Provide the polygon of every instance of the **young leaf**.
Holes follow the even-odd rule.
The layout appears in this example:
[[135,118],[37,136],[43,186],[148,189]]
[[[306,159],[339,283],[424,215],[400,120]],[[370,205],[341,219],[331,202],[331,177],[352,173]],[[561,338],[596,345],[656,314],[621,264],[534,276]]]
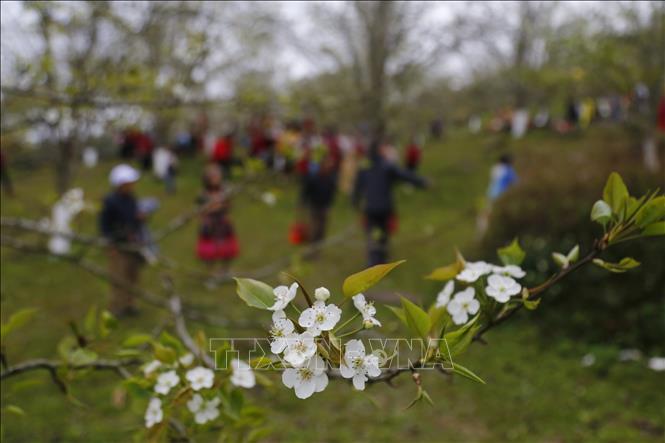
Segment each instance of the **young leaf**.
[[614,214],[618,215],[620,220],[622,219],[622,213],[623,207],[629,195],[628,191],[620,175],[613,171],[608,178],[603,193],[603,199],[611,208]]
[[665,221],[653,223],[645,227],[641,234],[644,236],[661,236],[665,235]]
[[447,312],[445,307],[436,307],[434,303],[427,312],[430,318],[431,328],[431,332],[436,333],[431,335],[439,335],[437,331],[445,328],[450,318]]
[[37,310],[36,308],[26,308],[18,311],[11,315],[8,321],[0,327],[0,339],[4,340],[7,335],[11,332],[21,327],[29,321],[33,317]]
[[606,202],[602,200],[597,200],[594,204],[591,211],[591,220],[599,223],[604,226],[611,220],[612,210]]
[[171,348],[164,346],[159,343],[153,343],[154,351],[155,358],[160,361],[164,363],[170,364],[175,362],[177,356],[175,351]]
[[103,310],[100,317],[99,328],[100,336],[103,338],[107,337],[111,331],[117,328],[118,322],[116,318],[107,310]]
[[263,309],[267,309],[273,305],[275,301],[275,297],[273,292],[273,288],[268,285],[267,284],[257,280],[246,278],[235,278],[237,285],[237,294],[248,306]]
[[7,405],[4,409],[4,411],[14,414],[18,416],[25,416],[25,411],[21,408],[15,405]]
[[566,257],[569,263],[574,263],[578,260],[579,256],[579,245],[575,245],[568,253]]
[[76,366],[89,364],[97,360],[98,357],[96,353],[90,350],[82,348],[76,349],[67,356],[67,360],[71,365]]
[[386,305],[393,313],[396,317],[402,321],[407,327],[408,325],[403,308],[399,308],[394,306]]
[[445,266],[434,269],[430,274],[425,277],[426,279],[440,281],[446,281],[456,277],[455,276],[464,269],[464,263],[458,259],[455,263]]
[[459,364],[455,363],[453,365],[453,372],[471,380],[483,384],[487,384],[482,379],[470,370]]
[[152,341],[152,337],[148,334],[134,334],[125,339],[121,346],[126,347],[137,347]]
[[526,309],[531,310],[535,310],[538,306],[541,300],[542,299],[531,300],[527,299],[523,299],[523,303]]
[[409,300],[401,296],[401,301],[407,325],[413,332],[422,338],[426,340],[431,326],[430,319],[427,313],[418,306]]
[[633,259],[634,258],[626,257],[621,259],[619,263],[614,263],[606,262],[600,259],[594,259],[593,263],[611,272],[616,273],[621,273],[625,272],[630,269],[634,268],[640,265],[640,263]]
[[497,250],[498,255],[504,265],[520,265],[523,261],[526,254],[519,244],[518,240],[516,237],[510,244]]
[[552,257],[554,261],[557,265],[563,269],[567,268],[569,265],[569,261],[567,257],[562,254],[558,252],[552,252]]
[[445,343],[441,342],[441,351],[447,351],[443,347],[447,345],[447,349],[453,357],[462,353],[467,349],[480,326],[475,324],[480,316],[477,315],[467,323],[458,329],[447,333],[443,336]]
[[644,205],[636,215],[635,220],[636,225],[640,227],[644,227],[660,220],[665,217],[665,196],[660,196],[653,199]]
[[343,293],[345,297],[351,297],[357,294],[365,291],[377,283],[396,267],[405,262],[405,260],[401,260],[396,262],[385,264],[376,265],[354,274],[346,278],[343,284]]

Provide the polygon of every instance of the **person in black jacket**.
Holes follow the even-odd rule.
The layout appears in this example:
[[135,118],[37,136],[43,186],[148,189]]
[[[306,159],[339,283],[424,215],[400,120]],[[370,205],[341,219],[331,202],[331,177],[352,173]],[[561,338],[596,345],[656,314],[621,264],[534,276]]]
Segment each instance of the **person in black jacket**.
[[133,188],[140,175],[137,170],[128,165],[122,164],[113,168],[110,174],[110,180],[113,190],[105,197],[99,219],[99,226],[102,236],[109,241],[109,263],[110,273],[114,281],[121,284],[112,284],[112,298],[109,309],[117,316],[131,315],[136,313],[134,296],[129,287],[137,284],[140,269],[143,263],[143,258],[139,252],[130,250],[130,246],[138,246],[142,238],[143,218],[139,211]]
[[313,243],[321,242],[325,237],[329,210],[333,203],[337,187],[337,178],[335,158],[328,153],[319,164],[305,175],[303,179],[302,200],[304,205],[309,209],[310,221],[310,225],[309,240]]
[[395,206],[393,194],[393,186],[399,182],[407,182],[424,189],[427,185],[427,180],[413,172],[401,168],[393,162],[388,160],[387,146],[374,142],[370,150],[370,163],[368,167],[360,171],[357,177],[353,197],[354,205],[363,210],[366,221],[366,231],[368,235],[368,262],[369,266],[386,263],[388,258],[389,224],[395,213]]

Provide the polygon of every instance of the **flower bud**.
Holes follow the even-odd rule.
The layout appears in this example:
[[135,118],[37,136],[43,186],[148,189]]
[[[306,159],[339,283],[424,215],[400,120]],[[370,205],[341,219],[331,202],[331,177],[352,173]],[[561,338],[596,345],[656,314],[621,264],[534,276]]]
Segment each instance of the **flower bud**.
[[330,293],[328,289],[324,287],[320,287],[315,290],[315,298],[320,301],[325,301],[330,297]]
[[374,324],[371,320],[367,319],[368,320],[364,320],[363,325],[364,328],[367,329],[371,329],[373,326],[374,328]]

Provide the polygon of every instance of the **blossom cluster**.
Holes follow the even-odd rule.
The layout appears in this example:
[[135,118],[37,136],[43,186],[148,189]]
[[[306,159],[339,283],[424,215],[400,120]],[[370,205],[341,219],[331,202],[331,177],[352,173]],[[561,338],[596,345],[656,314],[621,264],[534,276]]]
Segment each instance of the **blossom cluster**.
[[[477,314],[480,309],[480,302],[476,295],[476,289],[484,289],[484,294],[499,303],[507,303],[513,295],[521,294],[522,286],[515,280],[523,278],[526,274],[519,266],[513,265],[498,266],[482,261],[477,262],[466,262],[461,272],[452,280],[448,282],[438,294],[435,306],[441,308],[445,308],[456,325],[463,325],[469,321],[469,317]],[[465,287],[454,294],[456,283]]]
[[[143,367],[144,377],[154,381],[153,390],[157,396],[151,398],[145,413],[145,426],[150,428],[164,420],[163,399],[167,396],[177,387],[181,385],[190,389],[193,393],[186,405],[193,418],[194,422],[201,425],[216,419],[220,414],[218,406],[222,400],[212,392],[215,385],[215,375],[212,369],[202,366],[193,366],[195,358],[190,352],[179,358],[175,364],[166,364],[158,360],[151,361]],[[231,362],[231,372],[230,381],[232,385],[245,388],[253,388],[256,382],[255,376],[250,366],[245,362],[236,359]]]
[[[341,320],[342,310],[334,303],[326,303],[330,296],[330,291],[326,288],[322,287],[315,290],[315,301],[306,309],[299,313],[297,325],[290,319],[284,311],[296,296],[299,286],[294,282],[290,287],[278,286],[272,291],[275,297],[274,304],[267,309],[274,311],[272,317],[273,324],[270,330],[271,340],[271,352],[277,355],[281,354],[286,367],[282,375],[283,384],[294,391],[298,398],[305,399],[317,392],[323,391],[328,385],[327,363],[317,346],[317,338],[326,333],[331,333]],[[359,390],[364,389],[368,376],[373,377],[380,375],[379,358],[373,355],[366,355],[364,345],[358,340],[350,340],[345,347],[345,352],[340,363],[340,372],[343,378],[352,379],[354,387]],[[358,294],[352,298],[354,305],[362,319],[363,329],[382,325],[375,317],[376,309],[371,302],[367,302],[363,294]]]

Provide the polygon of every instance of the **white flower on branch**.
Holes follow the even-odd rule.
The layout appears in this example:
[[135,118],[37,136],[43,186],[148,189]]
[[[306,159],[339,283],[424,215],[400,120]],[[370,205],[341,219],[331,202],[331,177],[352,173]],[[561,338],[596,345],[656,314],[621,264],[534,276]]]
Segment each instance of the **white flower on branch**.
[[354,296],[352,298],[354,305],[362,315],[365,328],[370,328],[374,326],[381,326],[381,323],[374,317],[376,314],[376,309],[372,302],[367,302],[363,294],[362,293]]
[[199,366],[190,370],[186,374],[186,378],[190,383],[191,388],[195,391],[198,391],[204,388],[211,388],[214,383],[214,375],[213,371],[204,367]]
[[275,301],[273,305],[267,309],[274,311],[284,310],[288,305],[295,297],[297,293],[298,285],[297,283],[293,283],[290,287],[284,286],[279,286],[273,289],[273,293],[275,296]]
[[450,298],[454,290],[454,281],[450,280],[438,294],[436,300],[435,307],[439,308],[446,307],[450,301]]
[[179,362],[182,366],[187,367],[191,365],[194,361],[194,355],[190,353],[188,353],[179,358]]
[[250,388],[254,387],[256,383],[255,376],[250,365],[243,361],[238,359],[232,359],[231,364],[232,374],[230,380],[233,385],[245,388]]
[[317,300],[322,301],[326,301],[330,296],[330,292],[327,288],[323,287],[320,287],[315,290],[315,294],[314,295],[316,299]]
[[163,395],[167,395],[172,388],[179,384],[180,380],[175,370],[172,370],[167,372],[160,374],[157,380],[156,384],[154,388],[155,392]]
[[519,294],[521,291],[521,285],[514,280],[513,278],[494,274],[488,278],[488,285],[485,290],[488,296],[493,298],[500,303],[504,303],[508,301],[511,296]]
[[278,354],[284,351],[287,345],[287,337],[293,333],[294,329],[294,324],[287,318],[285,312],[280,310],[273,313],[272,320],[273,318],[273,325],[270,331],[273,340],[271,343],[271,352]]
[[469,287],[464,290],[455,294],[452,300],[447,305],[447,310],[452,317],[453,321],[456,325],[460,325],[465,324],[468,320],[470,315],[474,315],[480,310],[480,303],[475,297],[475,288]]
[[314,356],[316,349],[316,344],[313,335],[307,331],[301,334],[292,334],[287,337],[287,346],[284,352],[284,360],[295,367],[299,367],[306,363],[307,360]]
[[217,418],[219,414],[218,406],[220,402],[220,398],[216,397],[208,401],[204,400],[200,394],[194,394],[191,399],[187,402],[187,406],[190,412],[194,414],[195,422],[198,424],[204,424]]
[[151,398],[147,409],[144,416],[145,420],[145,427],[150,428],[163,420],[162,401],[158,398]]
[[346,343],[345,348],[345,353],[343,361],[340,367],[341,375],[345,378],[351,378],[355,389],[360,390],[364,390],[365,384],[369,377],[378,377],[381,373],[379,366],[379,360],[378,356],[371,354],[366,356],[364,344],[359,340],[355,339]]
[[302,312],[299,318],[299,322],[300,326],[307,328],[307,332],[309,332],[314,336],[319,336],[322,331],[331,331],[341,318],[341,309],[333,304],[326,305],[324,301],[317,300],[313,305]]
[[283,372],[282,377],[283,384],[288,388],[293,388],[297,397],[301,399],[305,399],[309,397],[314,393],[323,391],[326,387],[328,383],[328,378],[326,372],[326,364],[320,356],[315,355],[306,362],[303,366],[295,368],[288,368]]
[[483,261],[479,261],[477,262],[466,262],[464,269],[456,276],[457,280],[468,283],[472,283],[482,276],[491,273],[493,270],[494,266],[490,264]]
[[158,360],[154,360],[146,364],[143,368],[143,372],[146,377],[147,377],[156,370],[162,365],[160,361]]
[[500,267],[494,267],[493,272],[495,274],[506,276],[518,279],[523,278],[527,273],[520,267],[516,265],[507,265]]

